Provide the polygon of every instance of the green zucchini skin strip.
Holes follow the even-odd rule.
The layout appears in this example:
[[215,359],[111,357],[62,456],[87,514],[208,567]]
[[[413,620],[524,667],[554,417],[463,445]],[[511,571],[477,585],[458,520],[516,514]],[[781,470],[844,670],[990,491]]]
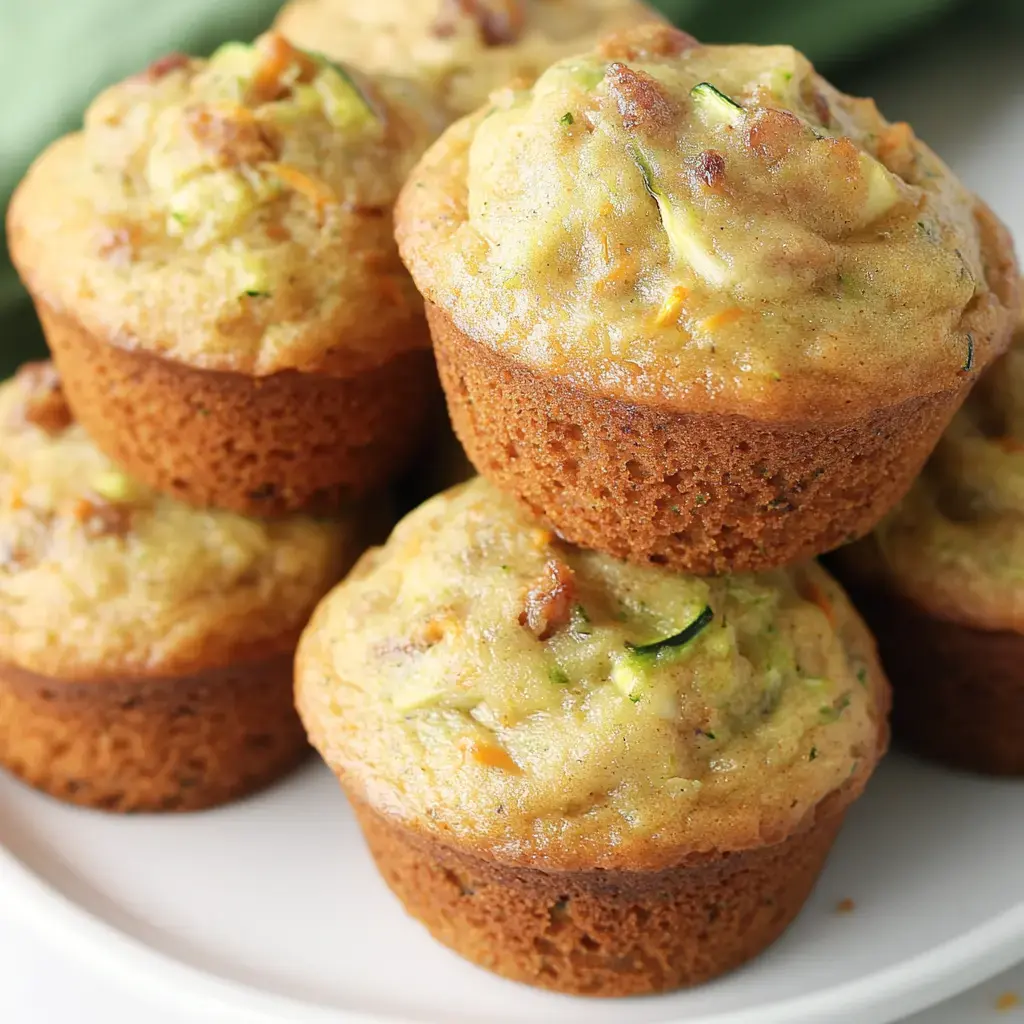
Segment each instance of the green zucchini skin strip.
[[745,113],[744,108],[730,97],[724,94],[709,82],[704,81],[699,83],[691,89],[690,96],[713,119],[723,124],[736,125]]
[[699,233],[694,217],[690,211],[671,202],[656,184],[653,168],[647,156],[635,145],[631,145],[626,149],[638,169],[647,192],[655,200],[669,244],[674,259],[689,266],[696,274],[717,288],[725,288],[729,282],[728,270],[718,258],[702,247],[697,237]]
[[641,645],[635,645],[627,641],[625,646],[636,655],[654,654],[663,649],[680,647],[692,641],[712,622],[714,615],[712,608],[708,605],[701,611],[699,615],[680,632],[664,639]]

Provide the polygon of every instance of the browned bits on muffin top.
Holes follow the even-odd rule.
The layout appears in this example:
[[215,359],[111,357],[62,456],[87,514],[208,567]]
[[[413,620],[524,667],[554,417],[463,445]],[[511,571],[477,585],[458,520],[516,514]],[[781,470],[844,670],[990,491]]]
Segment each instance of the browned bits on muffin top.
[[545,564],[543,573],[530,587],[526,595],[524,609],[519,617],[520,624],[526,627],[540,640],[547,640],[561,627],[569,623],[576,596],[575,576],[571,567],[559,559],[551,559]]
[[777,163],[786,157],[807,135],[806,125],[791,111],[769,108],[757,112],[747,132],[747,144],[752,151],[770,163]]
[[724,155],[714,150],[705,150],[697,157],[694,168],[694,173],[699,181],[711,189],[719,189],[723,185],[725,178],[726,165]]
[[89,537],[125,537],[131,529],[135,509],[133,505],[110,501],[94,495],[89,497],[83,497],[73,505],[72,513]]
[[174,71],[187,67],[191,62],[191,58],[187,55],[180,52],[172,52],[153,61],[144,71],[143,76],[151,82],[157,81]]
[[18,371],[17,378],[27,384],[27,391],[22,409],[22,417],[24,421],[42,430],[50,436],[57,436],[73,423],[73,416],[65,398],[59,377],[52,363],[46,362],[27,363]]
[[678,56],[686,51],[701,46],[700,42],[690,34],[667,24],[653,22],[648,25],[618,31],[608,35],[598,45],[597,50],[600,55],[610,60],[627,61],[641,60],[645,58]]
[[235,167],[245,164],[255,164],[275,160],[279,154],[277,141],[272,137],[269,127],[258,122],[250,110],[240,105],[233,105],[227,108],[219,107],[202,107],[191,110],[187,116],[187,125],[192,135],[215,159],[220,167]]
[[609,90],[617,104],[624,128],[628,130],[639,129],[642,134],[654,135],[670,127],[676,115],[676,107],[651,76],[642,71],[637,71],[617,61],[609,66],[606,73],[609,84]]
[[500,46],[512,44],[518,39],[524,28],[525,14],[522,0],[440,0],[438,15],[432,27],[433,34],[440,38],[447,38],[457,33],[460,20],[467,19],[474,21],[482,41],[488,46]]

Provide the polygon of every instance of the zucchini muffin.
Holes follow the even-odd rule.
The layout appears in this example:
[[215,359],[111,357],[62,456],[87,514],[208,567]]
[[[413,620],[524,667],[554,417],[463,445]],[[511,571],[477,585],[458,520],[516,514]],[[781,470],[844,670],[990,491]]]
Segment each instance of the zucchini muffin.
[[996,774],[1024,775],[1024,520],[1024,333],[1018,333],[1013,347],[985,374],[953,421],[911,493],[868,540],[837,553],[836,561],[875,632],[895,689],[894,723],[899,737],[923,753],[959,767]]
[[610,39],[590,54],[558,62],[530,89],[499,92],[488,107],[455,125],[428,151],[402,192],[396,217],[401,252],[424,296],[454,426],[477,469],[574,542],[625,558],[703,574],[768,568],[819,553],[867,532],[903,495],[978,374],[1008,343],[1018,285],[1011,242],[997,220],[904,125],[887,123],[872,102],[837,92],[791,47],[703,46],[670,28],[650,27]]
[[370,552],[320,606],[300,643],[296,664],[296,703],[311,740],[344,785],[384,879],[434,936],[467,958],[509,978],[570,993],[612,996],[664,990],[705,981],[757,955],[785,929],[809,894],[850,802],[860,794],[887,742],[888,689],[869,634],[831,577],[813,563],[763,574],[704,579],[634,565],[565,545],[480,478],[435,497],[403,520],[384,547]]
[[264,516],[300,509],[326,511],[390,478],[412,454],[438,392],[421,301],[398,258],[392,231],[392,203],[413,162],[437,131],[436,115],[414,88],[396,80],[370,81],[291,47],[280,35],[266,35],[252,46],[228,43],[206,61],[173,55],[102,94],[87,111],[84,130],[59,140],[38,159],[12,201],[7,224],[13,259],[34,298],[73,410],[100,448],[146,484],[193,504]]
[[531,82],[554,61],[594,45],[603,35],[661,17],[638,0],[374,0],[292,0],[280,12],[275,28],[296,44],[379,74],[399,70],[419,80],[452,116],[458,117],[479,107],[494,89],[516,79]]
[[296,517],[261,524],[226,512],[195,510],[158,494],[116,469],[74,421],[52,366],[34,363],[0,387],[0,763],[23,780],[65,801],[120,811],[198,809],[232,799],[271,782],[297,763],[308,747],[292,704],[292,660],[296,641],[315,604],[338,579],[355,554],[356,527]]

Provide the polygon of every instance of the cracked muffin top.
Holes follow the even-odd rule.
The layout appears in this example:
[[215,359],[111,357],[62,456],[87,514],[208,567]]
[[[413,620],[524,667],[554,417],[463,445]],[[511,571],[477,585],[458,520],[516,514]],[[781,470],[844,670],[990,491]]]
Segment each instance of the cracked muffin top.
[[59,140],[36,161],[12,202],[7,224],[14,260],[34,297],[77,318],[86,329],[117,344],[140,347],[200,367],[262,375],[289,368],[344,373],[379,364],[405,348],[430,344],[422,324],[422,303],[398,258],[392,235],[392,205],[406,174],[442,123],[418,89],[398,79],[367,79],[268,34],[249,45],[226,43],[207,61],[172,54],[100,95],[86,113],[84,130]]
[[314,745],[351,790],[365,796],[373,806],[439,838],[450,837],[507,861],[551,866],[659,866],[692,852],[742,848],[780,840],[798,828],[819,802],[848,783],[856,792],[881,752],[888,690],[868,634],[838,586],[814,563],[769,573],[704,579],[626,563],[561,543],[480,478],[434,497],[402,520],[385,546],[368,552],[346,580],[323,601],[299,644],[296,701]]
[[374,72],[400,72],[421,81],[451,114],[459,117],[483,104],[492,90],[515,79],[531,81],[557,59],[592,46],[606,33],[651,20],[660,20],[657,14],[637,0],[374,0],[294,0],[281,11],[275,27],[295,43]]
[[197,510],[161,496],[126,476],[96,449],[72,417],[52,365],[30,364],[0,387],[0,660],[32,672],[64,679],[100,680],[122,676],[175,675],[224,666],[238,659],[278,654],[296,639],[312,609],[356,554],[358,531],[352,523],[331,524],[297,516],[265,523],[225,512]]
[[421,291],[468,336],[530,366],[571,378],[599,392],[685,411],[740,412],[769,419],[803,416],[827,423],[911,397],[956,388],[1006,346],[1017,300],[1012,248],[1004,230],[905,123],[889,124],[870,100],[845,96],[819,77],[804,57],[787,46],[705,46],[671,27],[647,26],[608,39],[590,54],[559,61],[530,88],[499,91],[486,108],[454,125],[426,154],[403,191],[397,215],[400,249]]
[[975,628],[1024,632],[1024,328],[1019,327],[1010,350],[984,375],[950,425],[910,494],[883,522],[867,544],[857,546],[842,557],[853,559],[870,549],[879,569],[909,598],[934,614]]

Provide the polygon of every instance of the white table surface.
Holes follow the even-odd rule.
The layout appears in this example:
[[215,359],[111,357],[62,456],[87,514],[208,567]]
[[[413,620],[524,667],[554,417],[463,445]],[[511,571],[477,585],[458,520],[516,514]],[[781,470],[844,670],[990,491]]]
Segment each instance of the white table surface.
[[[897,62],[866,85],[890,117],[907,119],[995,209],[1020,238],[1024,238],[1024,66],[1021,38],[992,31],[986,36],[950,40],[898,67]],[[90,973],[84,966],[55,951],[31,927],[12,919],[0,906],[0,1024],[214,1024],[213,1017],[184,1016],[119,987],[111,978]],[[907,1024],[1024,1024],[1024,965],[950,1002],[912,1018]],[[1019,1007],[1000,1010],[996,1004],[1006,992],[1021,996]],[[222,1017],[215,1024],[231,1024]]]

